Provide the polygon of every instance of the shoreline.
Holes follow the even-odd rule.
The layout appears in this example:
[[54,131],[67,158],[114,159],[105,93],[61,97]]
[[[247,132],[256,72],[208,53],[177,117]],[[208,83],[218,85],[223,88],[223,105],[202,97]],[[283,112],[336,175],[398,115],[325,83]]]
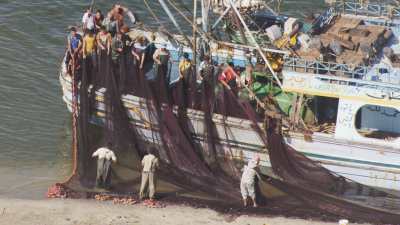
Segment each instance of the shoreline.
[[232,225],[261,224],[288,225],[292,224],[301,225],[333,225],[339,223],[299,219],[295,218],[286,218],[279,216],[242,215],[236,216],[220,213],[211,209],[203,208],[196,208],[180,204],[168,204],[162,208],[150,208],[141,203],[130,205],[113,204],[110,200],[105,202],[96,200],[56,199],[30,200],[1,198],[0,196],[0,225],[12,224],[25,225],[39,224],[44,225],[88,225],[92,224],[107,225],[137,224],[156,225],[184,225],[188,224],[195,225],[222,225],[227,224]]

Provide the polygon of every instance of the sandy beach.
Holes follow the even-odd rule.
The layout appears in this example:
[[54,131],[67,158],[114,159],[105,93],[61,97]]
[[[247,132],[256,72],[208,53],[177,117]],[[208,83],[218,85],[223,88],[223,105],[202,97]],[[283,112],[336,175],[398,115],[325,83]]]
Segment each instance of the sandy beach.
[[212,210],[206,209],[195,209],[190,207],[173,205],[162,208],[148,208],[142,204],[130,205],[115,205],[111,202],[101,202],[93,200],[30,200],[0,199],[0,225],[7,225],[11,224],[20,225],[128,225],[140,225],[144,224],[149,225],[231,225],[290,225],[294,224],[299,225],[338,224],[336,223],[325,223],[321,222],[296,219],[291,219],[280,217],[264,217],[242,216],[235,218],[225,215],[220,214]]

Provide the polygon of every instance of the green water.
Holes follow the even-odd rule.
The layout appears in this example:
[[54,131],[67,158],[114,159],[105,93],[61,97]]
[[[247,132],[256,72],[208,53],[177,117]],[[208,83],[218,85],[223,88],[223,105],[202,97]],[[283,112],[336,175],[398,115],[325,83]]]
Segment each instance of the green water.
[[[66,31],[67,26],[79,22],[83,11],[91,1],[65,0],[0,0],[0,133],[0,196],[5,197],[32,198],[43,198],[48,186],[52,183],[63,180],[70,172],[70,126],[71,120],[66,108],[62,101],[61,88],[58,82],[59,67],[64,52]],[[288,13],[299,16],[306,12],[321,10],[324,4],[322,0],[314,1],[285,1],[284,8]],[[132,0],[128,1],[118,1],[138,13],[141,20],[152,27],[158,26],[148,14],[141,0]],[[161,11],[155,0],[151,0],[153,8],[167,26],[169,21]],[[117,1],[99,0],[95,4],[104,11]]]

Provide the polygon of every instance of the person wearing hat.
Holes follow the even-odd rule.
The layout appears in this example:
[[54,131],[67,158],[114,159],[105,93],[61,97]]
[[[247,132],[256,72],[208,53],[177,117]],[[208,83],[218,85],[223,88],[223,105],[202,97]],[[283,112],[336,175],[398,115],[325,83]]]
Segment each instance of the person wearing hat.
[[244,167],[240,185],[241,192],[243,199],[244,207],[247,207],[248,197],[252,198],[253,203],[253,207],[257,207],[256,197],[255,190],[255,180],[257,176],[260,179],[259,175],[257,171],[259,165],[260,159],[261,158],[258,155],[254,156],[252,160],[251,159],[245,167]]

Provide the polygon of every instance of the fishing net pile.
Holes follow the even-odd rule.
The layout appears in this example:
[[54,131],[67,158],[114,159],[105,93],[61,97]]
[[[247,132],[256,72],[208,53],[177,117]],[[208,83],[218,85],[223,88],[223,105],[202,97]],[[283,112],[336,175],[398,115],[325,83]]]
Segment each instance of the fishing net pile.
[[[80,69],[75,71],[73,82],[74,102],[80,106],[75,108],[76,139],[74,145],[74,169],[72,177],[64,184],[67,188],[79,192],[95,192],[96,168],[96,160],[92,158],[92,152],[110,142],[119,162],[112,167],[112,193],[127,195],[137,192],[140,181],[140,160],[148,151],[155,151],[161,162],[161,168],[156,172],[161,180],[179,190],[198,193],[202,196],[211,196],[221,202],[240,205],[241,201],[240,188],[240,177],[244,162],[234,158],[233,154],[222,140],[221,133],[225,133],[227,139],[229,131],[228,125],[224,124],[224,131],[218,130],[213,116],[217,115],[226,118],[233,116],[249,121],[253,130],[257,133],[267,149],[260,154],[268,154],[274,176],[263,174],[258,182],[260,199],[266,199],[265,209],[271,206],[272,197],[265,193],[265,189],[274,188],[287,195],[279,205],[284,208],[286,200],[290,208],[308,208],[310,212],[325,214],[338,218],[348,218],[355,221],[396,224],[400,222],[400,214],[395,213],[393,209],[384,209],[382,205],[368,205],[364,197],[373,197],[384,199],[395,196],[353,182],[331,172],[285,144],[281,129],[281,118],[268,116],[254,110],[254,105],[251,101],[239,98],[230,90],[217,88],[216,76],[218,69],[208,71],[208,75],[201,84],[197,84],[195,72],[188,73],[190,78],[171,85],[168,81],[171,71],[168,67],[156,66],[149,59],[143,69],[139,69],[130,53],[122,54],[117,61],[104,53],[98,55],[98,62],[95,66],[87,60],[82,60]],[[203,131],[201,137],[195,134],[195,129]],[[128,100],[122,101],[121,96]]]

